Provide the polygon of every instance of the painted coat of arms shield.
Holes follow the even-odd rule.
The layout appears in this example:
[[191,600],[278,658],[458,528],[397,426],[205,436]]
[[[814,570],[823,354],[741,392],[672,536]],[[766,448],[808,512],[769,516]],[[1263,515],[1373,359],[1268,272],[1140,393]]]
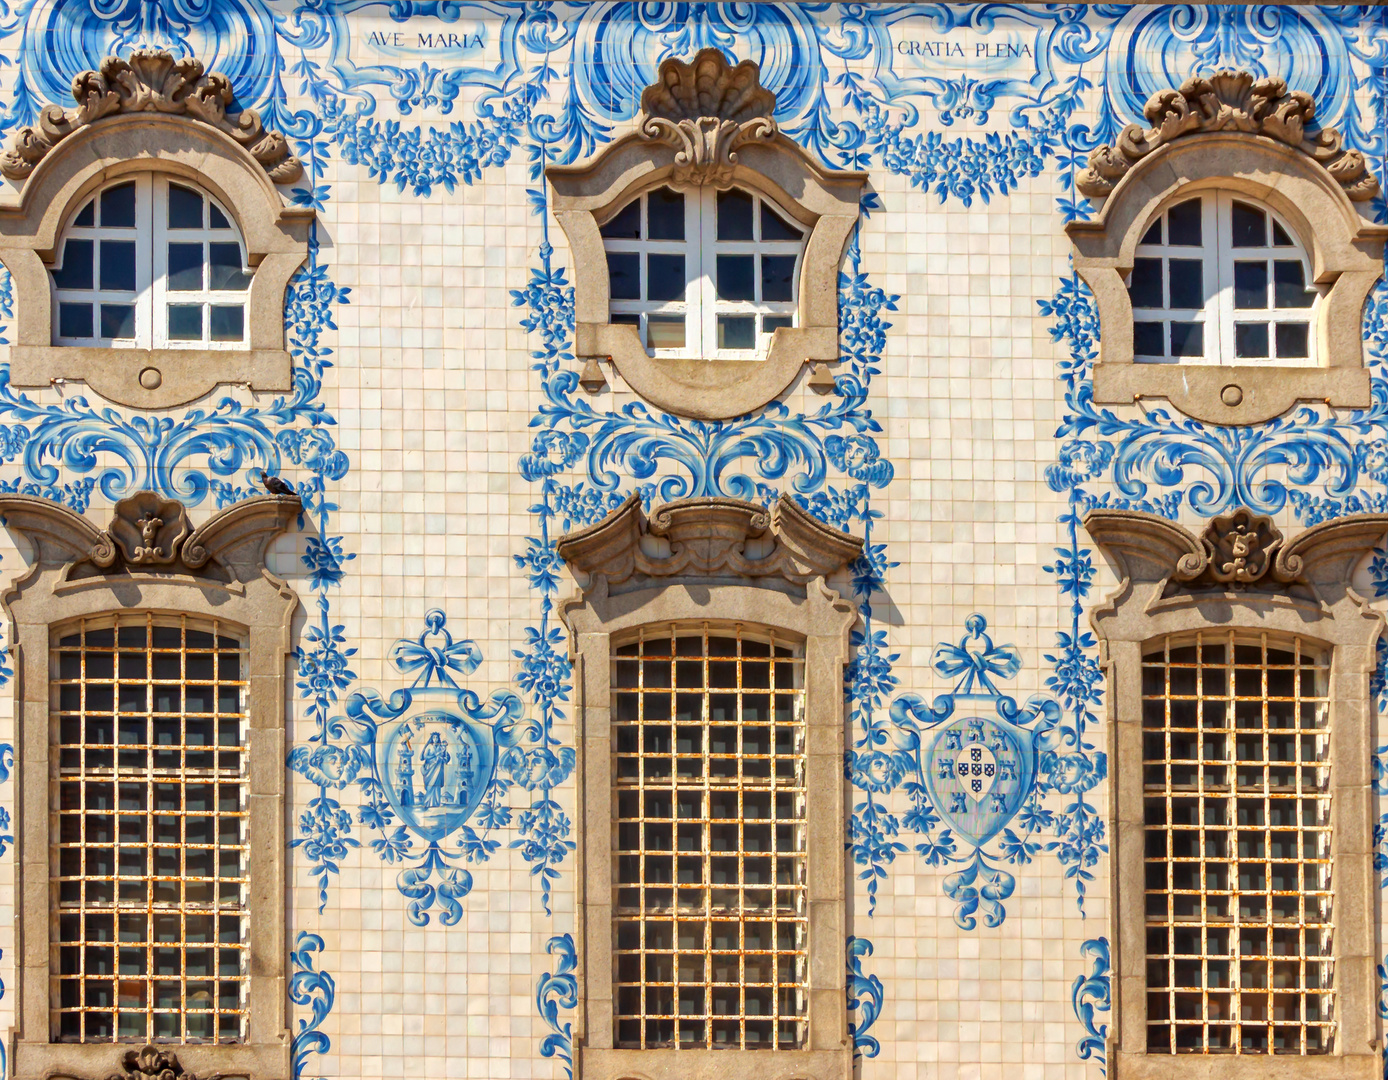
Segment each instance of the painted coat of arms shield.
[[[961,715],[938,728],[922,762],[925,784],[937,812],[950,827],[978,848],[985,844],[1015,816],[1030,790],[1035,764],[1033,733],[997,716]],[[990,706],[998,699],[979,695],[974,700]],[[963,694],[956,701],[974,703]]]

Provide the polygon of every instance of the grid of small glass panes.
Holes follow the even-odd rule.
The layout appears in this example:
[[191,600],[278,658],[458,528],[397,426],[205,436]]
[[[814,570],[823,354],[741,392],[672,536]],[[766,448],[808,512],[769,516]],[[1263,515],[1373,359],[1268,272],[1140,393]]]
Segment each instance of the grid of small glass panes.
[[797,644],[770,634],[696,626],[647,630],[640,640],[617,647],[613,673],[615,1034],[618,1047],[737,1048],[801,1048],[806,1038],[805,738],[802,653]]
[[1143,677],[1148,1053],[1316,1054],[1330,1051],[1333,1035],[1330,809],[1328,745],[1328,657],[1303,643],[1214,631],[1164,642],[1144,655]]
[[1145,360],[1231,362],[1265,360],[1304,365],[1312,360],[1311,310],[1320,294],[1309,282],[1309,260],[1289,229],[1269,211],[1225,193],[1211,193],[1180,201],[1162,212],[1151,224],[1137,247],[1128,289],[1134,312],[1134,356]]
[[247,988],[245,666],[244,646],[215,623],[145,614],[88,620],[73,630],[61,632],[54,650],[53,705],[57,714],[58,830],[53,878],[58,895],[58,964],[54,981],[53,1039],[65,1042],[136,1041],[235,1042],[245,1038]]
[[661,188],[639,196],[600,227],[608,262],[611,322],[634,325],[651,354],[745,357],[764,350],[775,330],[795,324],[799,258],[805,233],[762,196],[738,189],[716,192],[712,186],[687,190]]
[[53,268],[56,343],[62,345],[110,345],[148,348],[235,347],[246,340],[246,302],[252,276],[247,269],[239,235],[223,209],[200,191],[162,176],[147,175],[112,185],[87,201],[68,223],[60,248],[62,257]]

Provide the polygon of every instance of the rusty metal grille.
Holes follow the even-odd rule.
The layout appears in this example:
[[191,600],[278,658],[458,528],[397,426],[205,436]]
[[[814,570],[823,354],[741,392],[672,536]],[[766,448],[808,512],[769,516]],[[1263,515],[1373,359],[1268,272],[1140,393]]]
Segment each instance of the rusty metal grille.
[[700,625],[647,631],[641,640],[617,647],[614,665],[614,953],[616,1044],[623,1048],[796,1048],[806,1044],[806,987],[805,726],[803,710],[803,660],[798,645],[768,634]]
[[246,661],[243,644],[217,624],[141,613],[88,620],[60,638],[52,656],[51,706],[55,713],[58,835],[54,864],[58,902],[52,1033],[55,1041],[237,1042],[245,1037],[247,991],[246,834],[247,808],[245,727]]
[[1333,1038],[1330,803],[1328,745],[1328,655],[1303,643],[1225,632],[1166,641],[1143,657],[1143,702],[1146,851],[1148,1051],[1153,1053],[1320,1054],[1330,1051]]

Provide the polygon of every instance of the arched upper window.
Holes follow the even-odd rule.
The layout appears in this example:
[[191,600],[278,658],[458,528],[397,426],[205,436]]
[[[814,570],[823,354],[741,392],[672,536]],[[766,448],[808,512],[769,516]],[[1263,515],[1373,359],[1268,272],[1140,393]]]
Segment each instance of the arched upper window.
[[242,240],[229,214],[217,201],[194,186],[157,174],[145,174],[107,186],[87,200],[66,225],[53,269],[53,344],[151,348],[245,348],[247,341],[246,307],[252,278]]
[[630,202],[600,227],[608,265],[611,323],[637,326],[648,354],[729,359],[764,359],[776,329],[795,327],[799,269],[806,231],[790,221],[769,198],[736,188],[720,191],[707,187],[678,190],[663,186]]
[[1133,310],[1133,352],[1136,360],[1152,362],[1175,361],[1217,363],[1272,361],[1305,366],[1316,362],[1315,342],[1311,329],[1320,292],[1310,284],[1310,260],[1290,227],[1272,211],[1227,192],[1211,191],[1172,203],[1153,219],[1138,243],[1127,287]]

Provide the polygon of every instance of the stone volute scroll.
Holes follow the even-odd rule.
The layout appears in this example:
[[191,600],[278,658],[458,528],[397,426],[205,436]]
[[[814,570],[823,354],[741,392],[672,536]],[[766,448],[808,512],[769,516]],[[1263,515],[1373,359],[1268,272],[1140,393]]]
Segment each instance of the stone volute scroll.
[[[655,82],[644,89],[633,129],[586,162],[548,167],[545,174],[553,189],[552,208],[571,249],[575,304],[575,357],[583,364],[579,385],[596,394],[610,386],[599,361],[609,361],[630,390],[661,410],[696,419],[719,420],[744,415],[780,397],[808,368],[807,385],[818,392],[834,386],[830,366],[839,362],[837,273],[858,215],[867,174],[827,168],[777,127],[775,92],[761,85],[758,65],[747,58],[734,63],[719,48],[705,48],[688,60],[673,55],[661,62]],[[695,345],[670,356],[647,353],[637,326],[612,320],[606,255],[600,228],[640,196],[665,185],[687,190],[736,187],[760,195],[808,235],[799,264],[793,325],[776,327],[763,357],[734,359],[713,355],[713,346]]]
[[[1075,269],[1091,292],[1099,315],[1098,359],[1093,369],[1093,399],[1098,405],[1127,404],[1158,397],[1196,420],[1223,425],[1247,425],[1274,419],[1302,400],[1358,409],[1371,405],[1370,376],[1365,364],[1362,322],[1365,300],[1381,275],[1387,226],[1373,221],[1372,201],[1381,188],[1361,152],[1345,148],[1343,135],[1333,127],[1316,127],[1317,103],[1306,91],[1289,89],[1284,79],[1225,69],[1194,75],[1178,87],[1154,93],[1145,106],[1146,123],[1126,126],[1112,144],[1094,149],[1075,186],[1101,206],[1092,219],[1067,223]],[[1136,360],[1133,304],[1127,288],[1139,247],[1154,221],[1177,202],[1202,194],[1231,194],[1273,211],[1287,226],[1309,261],[1308,281],[1320,292],[1309,327],[1313,362],[1239,361],[1232,345],[1221,347],[1220,362],[1151,363]]]

